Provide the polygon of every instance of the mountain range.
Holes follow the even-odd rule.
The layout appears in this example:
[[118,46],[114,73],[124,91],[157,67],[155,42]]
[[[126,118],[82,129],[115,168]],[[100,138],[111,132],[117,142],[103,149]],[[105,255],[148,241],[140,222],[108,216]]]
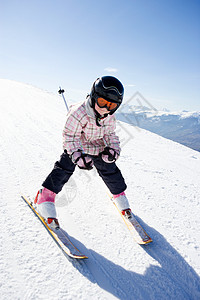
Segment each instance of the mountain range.
[[191,148],[197,151],[200,151],[200,112],[191,112],[187,111],[177,112],[172,112],[166,109],[159,111],[154,108],[140,105],[130,105],[125,104],[120,107],[117,113],[118,120],[122,121],[141,128],[148,130],[161,136],[179,143]]

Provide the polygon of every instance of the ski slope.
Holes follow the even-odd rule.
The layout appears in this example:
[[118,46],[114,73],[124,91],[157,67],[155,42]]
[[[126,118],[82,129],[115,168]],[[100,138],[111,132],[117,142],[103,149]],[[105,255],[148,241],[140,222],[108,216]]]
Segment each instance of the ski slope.
[[117,131],[122,142],[122,153],[117,163],[121,170],[128,186],[127,193],[132,209],[154,242],[146,246],[140,246],[135,243],[107,195],[107,189],[95,171],[82,171],[77,168],[74,175],[57,197],[56,204],[61,225],[69,234],[78,248],[90,258],[85,261],[68,260],[63,254],[20,197],[21,193],[33,197],[52,168],[54,163],[62,153],[62,131],[66,116],[66,110],[61,97],[23,83],[0,79],[0,159],[1,163],[0,176],[0,291],[1,299],[50,299],[157,299],[200,299],[200,231],[200,153],[154,134],[118,121]]

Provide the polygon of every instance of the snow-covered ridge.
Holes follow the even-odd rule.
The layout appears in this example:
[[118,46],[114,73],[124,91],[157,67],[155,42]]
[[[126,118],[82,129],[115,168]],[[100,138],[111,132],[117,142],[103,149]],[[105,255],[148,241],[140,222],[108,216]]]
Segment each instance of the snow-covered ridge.
[[187,110],[179,111],[171,111],[166,108],[161,109],[163,110],[157,110],[155,107],[154,109],[150,107],[126,104],[126,103],[120,107],[119,112],[124,113],[133,113],[133,112],[137,114],[146,114],[146,117],[162,116],[163,115],[167,116],[168,115],[176,115],[181,117],[182,118],[192,117],[196,117],[200,118],[200,111],[185,111]]
[[178,142],[195,150],[200,151],[200,112],[194,112],[185,111],[177,112],[169,111],[165,109],[161,111],[143,106],[126,105],[122,105],[117,114],[118,119],[125,122],[135,125],[148,130],[155,133],[172,140]]
[[126,193],[132,208],[138,219],[153,239],[153,243],[143,248],[135,243],[107,197],[107,190],[95,170],[87,172],[77,169],[71,180],[57,196],[56,202],[59,219],[62,226],[73,238],[74,243],[90,258],[84,263],[67,260],[20,197],[22,193],[33,198],[41,184],[62,152],[62,132],[66,116],[65,106],[60,96],[25,84],[0,79],[0,159],[1,163],[0,174],[0,287],[1,299],[23,300],[32,299],[115,299],[141,300],[152,299],[191,299],[195,300],[200,298],[200,249],[199,245],[200,235],[199,201],[200,189],[199,181],[200,175],[200,153],[135,126],[121,122],[117,123],[117,131],[120,136],[122,147],[121,155],[117,163],[121,170],[128,186]]

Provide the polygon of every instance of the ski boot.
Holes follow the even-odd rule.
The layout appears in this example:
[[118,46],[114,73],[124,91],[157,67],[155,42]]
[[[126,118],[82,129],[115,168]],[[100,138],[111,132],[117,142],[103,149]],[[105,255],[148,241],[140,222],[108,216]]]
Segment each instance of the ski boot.
[[56,193],[55,193],[45,188],[39,190],[36,197],[34,202],[36,205],[38,213],[42,216],[48,225],[51,229],[59,229],[59,224],[56,213],[55,203],[55,199]]
[[125,218],[130,219],[132,216],[130,206],[127,198],[124,192],[121,193],[117,195],[113,195],[113,201],[119,210]]

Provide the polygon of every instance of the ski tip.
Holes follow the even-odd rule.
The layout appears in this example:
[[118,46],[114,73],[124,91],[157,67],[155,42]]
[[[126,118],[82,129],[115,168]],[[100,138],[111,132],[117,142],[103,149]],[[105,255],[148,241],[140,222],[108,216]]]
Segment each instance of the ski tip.
[[67,255],[68,256],[74,259],[88,259],[88,257],[84,255],[80,254],[80,255],[70,253],[66,253]]
[[150,239],[144,241],[144,240],[139,243],[141,245],[147,245],[153,242],[153,241],[150,237]]
[[78,259],[88,259],[88,257],[84,255],[82,256],[76,256],[73,258]]

